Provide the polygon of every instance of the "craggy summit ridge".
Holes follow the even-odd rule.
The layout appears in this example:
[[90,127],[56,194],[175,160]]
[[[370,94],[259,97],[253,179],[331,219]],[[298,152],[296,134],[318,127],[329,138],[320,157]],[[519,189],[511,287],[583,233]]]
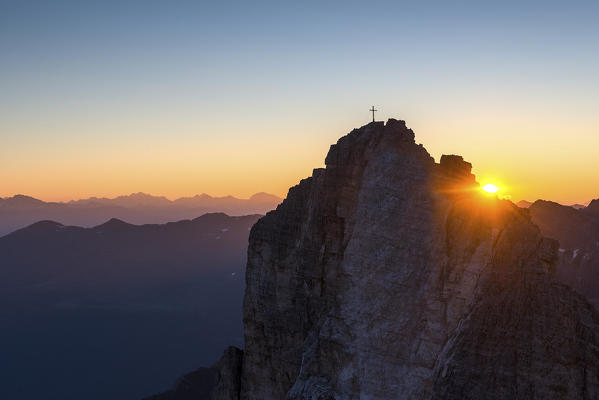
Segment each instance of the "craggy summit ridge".
[[483,195],[470,171],[472,166],[457,156],[443,156],[437,165],[403,122],[391,119],[385,124],[379,121],[355,130],[332,146],[326,158],[326,169],[315,169],[312,177],[291,188],[286,200],[252,227],[249,243],[244,306],[245,351],[234,360],[232,371],[221,359],[218,388],[211,396],[217,399],[552,399],[595,399],[599,397],[599,317],[584,299],[552,278],[558,243],[542,237],[527,212],[506,201]]

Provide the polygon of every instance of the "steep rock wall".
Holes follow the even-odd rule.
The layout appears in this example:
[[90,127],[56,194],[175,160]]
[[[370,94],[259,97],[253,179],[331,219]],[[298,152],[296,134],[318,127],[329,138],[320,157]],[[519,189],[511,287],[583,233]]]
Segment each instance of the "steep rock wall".
[[471,166],[456,156],[444,156],[437,165],[422,146],[414,143],[414,135],[402,121],[392,121],[373,123],[351,132],[330,148],[325,169],[314,170],[314,175],[290,190],[285,202],[254,225],[250,237],[244,306],[245,345],[241,381],[240,399],[410,399],[595,398],[599,397],[598,370],[598,317],[585,300],[552,279],[557,249],[556,242],[543,238],[526,213],[509,202],[483,196],[470,172]]

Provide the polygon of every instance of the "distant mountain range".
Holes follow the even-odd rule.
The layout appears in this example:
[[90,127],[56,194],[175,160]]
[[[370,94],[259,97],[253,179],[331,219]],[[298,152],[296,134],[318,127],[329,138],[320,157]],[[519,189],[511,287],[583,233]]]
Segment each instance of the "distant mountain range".
[[178,220],[194,218],[206,213],[221,212],[232,215],[264,214],[274,208],[283,200],[277,196],[265,193],[256,193],[248,199],[241,199],[231,196],[215,197],[205,194],[177,199],[173,201],[161,196],[154,196],[142,193],[136,193],[126,196],[121,196],[114,198],[99,198],[95,197],[67,202],[46,202],[24,195],[18,195],[0,200],[0,236],[7,234],[41,220],[51,220],[67,225],[73,225],[87,227],[98,225],[112,218],[117,218],[130,223],[137,224],[164,223]]
[[[521,208],[528,208],[534,203],[529,201],[523,200],[520,201],[516,203],[516,205]],[[575,209],[582,209],[588,206],[581,204],[576,203],[578,204],[574,204],[567,206]]]
[[244,289],[247,240],[251,228],[260,216],[229,216],[220,213],[204,215],[198,218],[160,225],[131,225],[115,218],[93,228],[68,226],[52,221],[41,221],[0,238],[0,377],[0,399],[138,399],[170,386],[178,376],[200,364],[211,364],[230,343],[242,346],[242,323],[241,308]]

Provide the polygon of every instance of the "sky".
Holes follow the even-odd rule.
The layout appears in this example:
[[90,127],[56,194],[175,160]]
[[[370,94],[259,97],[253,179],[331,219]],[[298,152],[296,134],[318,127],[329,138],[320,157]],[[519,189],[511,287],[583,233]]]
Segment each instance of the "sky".
[[500,2],[386,2],[380,1],[358,2],[98,1],[0,1],[0,198],[22,193],[45,200],[61,201],[92,196],[113,196],[140,191],[174,198],[202,193],[243,197],[262,191],[284,196],[290,187],[322,165],[329,146],[346,133],[369,122],[371,104],[378,108],[377,119],[404,119],[417,138],[438,161],[442,154],[459,154],[472,163],[480,183],[496,183],[502,194],[515,200],[544,198],[567,204],[584,202],[599,197],[599,111],[599,2],[506,1]]

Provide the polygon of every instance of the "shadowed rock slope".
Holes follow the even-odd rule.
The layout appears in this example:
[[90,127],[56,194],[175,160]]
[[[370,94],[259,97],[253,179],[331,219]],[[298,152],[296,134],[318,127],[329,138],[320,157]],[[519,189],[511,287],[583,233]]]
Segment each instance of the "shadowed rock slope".
[[587,208],[577,209],[548,201],[538,200],[529,208],[533,222],[538,225],[543,235],[559,240],[560,245],[559,256],[556,271],[556,276],[558,280],[569,285],[585,296],[599,310],[599,214],[597,210],[599,203],[599,199],[592,201]]
[[599,317],[585,299],[553,278],[558,242],[543,238],[527,212],[510,203],[482,194],[468,164],[457,156],[443,156],[438,165],[422,146],[415,144],[413,132],[401,121],[370,123],[340,139],[329,151],[325,169],[314,170],[313,176],[292,187],[284,203],[257,222],[250,233],[244,305],[245,344],[240,379],[222,371],[229,367],[221,361],[219,386],[233,388],[225,395],[213,391],[210,399],[232,399],[239,393],[239,399],[371,399],[596,399],[599,395]]

